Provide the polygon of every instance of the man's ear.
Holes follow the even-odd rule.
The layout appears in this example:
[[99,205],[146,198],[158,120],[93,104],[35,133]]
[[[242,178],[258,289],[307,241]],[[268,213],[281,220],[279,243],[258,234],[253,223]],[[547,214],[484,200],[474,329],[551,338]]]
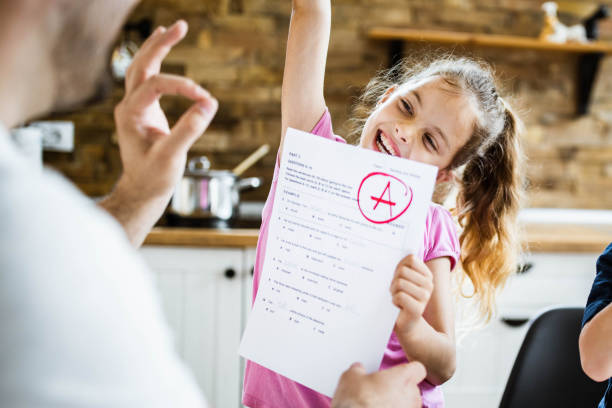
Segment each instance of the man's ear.
[[398,86],[394,85],[390,87],[389,87],[378,101],[377,104],[377,106],[383,103],[387,100],[388,100],[390,96],[394,93]]
[[436,183],[449,182],[451,182],[455,180],[455,174],[453,170],[444,169],[439,171],[437,176]]

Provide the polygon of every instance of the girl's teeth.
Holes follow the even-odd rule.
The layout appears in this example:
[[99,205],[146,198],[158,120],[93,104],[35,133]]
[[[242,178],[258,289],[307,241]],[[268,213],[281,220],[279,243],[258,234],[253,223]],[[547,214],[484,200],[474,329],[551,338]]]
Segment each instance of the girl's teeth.
[[377,138],[377,144],[380,150],[385,152],[391,155],[395,155],[394,150],[388,143],[386,139],[380,131]]
[[393,152],[394,151],[393,148],[388,145],[387,140],[383,137],[381,135],[381,140],[382,138],[383,143],[389,152]]

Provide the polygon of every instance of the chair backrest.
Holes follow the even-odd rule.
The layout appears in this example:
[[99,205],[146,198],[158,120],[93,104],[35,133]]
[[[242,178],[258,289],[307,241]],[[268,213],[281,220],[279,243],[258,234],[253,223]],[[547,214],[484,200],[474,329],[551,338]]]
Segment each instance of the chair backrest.
[[546,311],[537,317],[530,326],[515,361],[500,404],[500,408],[528,408],[532,407],[579,408],[597,407],[604,394],[607,383],[595,383],[583,373],[580,362],[578,342],[584,308],[559,308]]

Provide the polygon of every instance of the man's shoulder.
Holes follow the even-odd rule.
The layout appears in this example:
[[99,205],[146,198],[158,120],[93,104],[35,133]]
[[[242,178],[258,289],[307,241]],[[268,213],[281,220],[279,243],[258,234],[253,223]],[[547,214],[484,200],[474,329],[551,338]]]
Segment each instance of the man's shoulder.
[[[111,263],[113,259],[121,259],[127,265],[138,261],[121,227],[111,216],[102,210],[92,201],[83,195],[69,182],[55,172],[14,171],[0,167],[0,189],[4,192],[0,198],[0,242],[0,263],[5,271],[22,272],[28,271],[38,276],[41,268],[53,269],[59,271],[57,278],[87,265],[91,268],[103,268]],[[108,256],[110,252],[115,253],[114,258]]]
[[[56,235],[57,239],[53,242],[61,241],[61,237],[67,237],[71,234],[86,234],[88,230],[97,229],[102,229],[114,234],[118,234],[120,239],[122,234],[119,226],[110,215],[98,208],[96,204],[78,191],[75,186],[54,171],[46,170],[42,172],[29,171],[17,172],[10,169],[0,168],[0,188],[4,192],[0,199],[0,210],[2,214],[0,234],[4,236],[12,234],[26,238],[28,233],[36,234],[28,238],[51,238]],[[14,246],[20,241],[13,241]]]
[[[9,390],[0,394],[0,406],[28,406],[45,385],[57,380],[59,372],[66,383],[83,384],[92,394],[47,397],[58,405],[83,405],[116,406],[127,401],[136,405],[149,405],[155,401],[167,407],[173,401],[189,401],[184,406],[205,406],[193,380],[173,350],[168,328],[163,318],[152,279],[144,263],[130,244],[118,223],[58,174],[21,174],[4,170],[0,164],[0,186],[4,193],[0,198],[0,270],[3,274],[0,289],[0,314],[6,316],[0,336],[0,360],[4,362],[0,374],[0,390]],[[17,386],[7,387],[7,372],[15,379]],[[4,404],[5,401],[19,401],[14,404]],[[159,387],[151,392],[152,383]]]

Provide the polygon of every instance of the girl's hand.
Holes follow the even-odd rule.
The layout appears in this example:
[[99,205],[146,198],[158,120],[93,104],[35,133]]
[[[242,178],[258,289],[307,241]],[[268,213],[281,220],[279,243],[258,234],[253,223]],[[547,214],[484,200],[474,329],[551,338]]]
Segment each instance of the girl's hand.
[[396,331],[404,333],[410,332],[415,325],[421,318],[431,296],[433,289],[433,275],[429,268],[420,260],[415,255],[409,255],[400,261],[397,267],[390,289],[392,296],[393,303],[400,309],[400,313],[396,322]]

